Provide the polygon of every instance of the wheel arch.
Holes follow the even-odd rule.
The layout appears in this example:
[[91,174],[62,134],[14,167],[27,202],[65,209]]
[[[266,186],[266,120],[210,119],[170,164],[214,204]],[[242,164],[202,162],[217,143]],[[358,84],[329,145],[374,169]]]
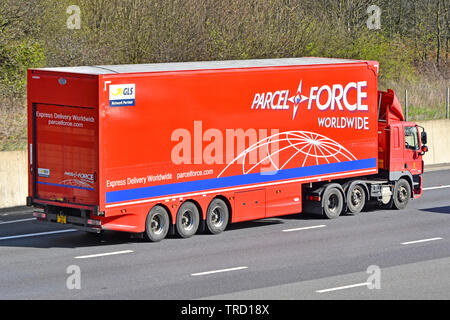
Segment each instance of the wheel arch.
[[215,199],[220,199],[225,202],[226,206],[227,204],[228,212],[228,223],[231,223],[232,219],[233,212],[232,211],[232,207],[230,202],[228,198],[221,194],[217,195],[211,199],[210,203]]
[[324,207],[324,203],[323,196],[326,191],[332,188],[337,188],[341,193],[343,198],[344,206],[346,206],[346,194],[344,190],[342,185],[338,183],[329,183],[322,186],[320,191],[321,203],[322,208]]
[[362,180],[358,179],[360,180],[350,180],[343,184],[343,189],[345,193],[345,196],[347,196],[347,193],[349,189],[355,185],[362,185],[365,190],[366,194],[366,200],[370,200],[370,193],[369,188],[366,181]]
[[173,221],[172,212],[168,206],[164,204],[159,202],[160,203],[156,203],[149,209],[151,210],[148,210],[146,218],[150,212],[154,207],[159,206],[163,208],[168,212],[169,220],[170,225],[173,225]]
[[178,215],[178,211],[182,204],[186,202],[190,202],[194,204],[197,208],[199,212],[199,218],[201,223],[204,219],[203,218],[203,210],[201,206],[197,200],[190,198],[185,200],[178,206],[177,211],[176,215],[177,213]]
[[407,181],[411,189],[411,198],[413,198],[413,194],[414,187],[412,174],[408,171],[404,172],[390,172],[389,175],[389,179],[390,181],[395,183],[401,179],[403,179]]

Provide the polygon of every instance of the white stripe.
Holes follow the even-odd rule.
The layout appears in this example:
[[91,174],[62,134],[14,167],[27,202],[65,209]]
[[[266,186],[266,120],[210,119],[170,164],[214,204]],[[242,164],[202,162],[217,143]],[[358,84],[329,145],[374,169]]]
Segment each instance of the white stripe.
[[439,237],[435,237],[437,238],[432,238],[419,240],[406,242],[400,243],[403,245],[404,245],[419,243],[431,241],[441,240],[444,238]]
[[[311,176],[306,178],[303,178],[285,181],[268,183],[255,184],[248,186],[233,187],[220,189],[216,189],[211,191],[205,191],[193,193],[176,195],[177,198],[182,197],[188,197],[207,194],[223,192],[238,190],[249,189],[256,187],[270,186],[274,185],[278,185],[290,183],[306,181],[311,180]],[[161,201],[173,199],[174,195],[157,198],[143,200],[131,201],[106,205],[106,208],[119,207],[117,206],[127,205],[138,204],[156,201]],[[341,173],[329,175],[319,176],[315,177],[315,179],[319,179],[332,178],[340,176],[344,176],[349,174],[366,173],[376,172],[378,169],[367,169],[358,171]]]
[[26,218],[28,219],[23,219],[8,221],[4,221],[0,222],[0,226],[2,224],[6,224],[15,223],[29,221],[36,220],[36,218]]
[[450,188],[450,185],[441,185],[443,186],[439,186],[431,187],[423,188],[423,191],[433,190],[437,189]]
[[366,282],[365,283],[361,283],[350,285],[338,287],[326,289],[320,290],[315,291],[318,293],[323,293],[340,290],[352,288],[364,286],[366,286],[370,283]]
[[326,227],[326,225],[318,225],[314,226],[304,227],[288,229],[282,230],[282,232],[287,232],[298,231],[312,229]]
[[11,239],[21,238],[37,236],[54,234],[70,232],[79,231],[75,229],[68,229],[66,230],[62,230],[47,232],[36,233],[19,235],[3,237],[0,238],[0,240],[4,240]]
[[233,271],[246,269],[249,267],[245,266],[240,266],[242,267],[238,267],[225,269],[216,270],[204,272],[196,273],[191,274],[191,276],[197,276],[213,274],[218,273]]
[[119,251],[106,253],[96,254],[81,256],[73,257],[76,259],[83,259],[97,257],[107,256],[114,255],[130,253],[132,253],[135,251],[131,250],[125,250],[123,251]]
[[131,229],[134,228],[138,228],[135,226],[123,225],[119,224],[115,224],[107,223],[109,224],[105,225],[105,228],[114,227],[127,228]]

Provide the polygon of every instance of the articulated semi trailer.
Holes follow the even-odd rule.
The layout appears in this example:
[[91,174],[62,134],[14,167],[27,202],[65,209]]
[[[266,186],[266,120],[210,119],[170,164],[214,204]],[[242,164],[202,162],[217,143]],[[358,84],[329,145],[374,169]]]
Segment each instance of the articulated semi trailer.
[[105,229],[140,234],[152,241],[162,240],[170,232],[175,232],[185,239],[204,229],[214,234],[222,232],[230,223],[311,211],[331,219],[345,213],[356,214],[369,202],[377,202],[386,207],[404,209],[409,200],[422,195],[423,154],[427,151],[425,130],[414,123],[405,121],[400,103],[392,90],[380,93],[377,86],[379,62],[323,58],[278,59],[48,68],[30,69],[28,73],[28,110],[29,194],[27,204],[34,207],[36,220],[73,225],[82,230],[98,233]]

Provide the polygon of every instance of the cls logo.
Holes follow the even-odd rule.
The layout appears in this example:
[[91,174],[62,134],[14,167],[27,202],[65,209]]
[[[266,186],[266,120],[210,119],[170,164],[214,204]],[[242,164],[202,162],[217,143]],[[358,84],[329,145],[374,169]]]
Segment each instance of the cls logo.
[[135,84],[118,84],[114,85],[112,83],[109,87],[109,105],[113,107],[135,106],[135,96],[136,92],[135,88]]
[[111,94],[114,96],[129,96],[134,94],[134,88],[132,87],[128,87],[122,88],[124,87],[118,87],[120,88],[116,88],[115,93],[114,90]]

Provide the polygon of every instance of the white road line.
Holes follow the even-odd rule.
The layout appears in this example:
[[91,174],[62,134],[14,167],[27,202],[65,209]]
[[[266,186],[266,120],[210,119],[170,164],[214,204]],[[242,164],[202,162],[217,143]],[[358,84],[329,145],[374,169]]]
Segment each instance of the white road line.
[[78,231],[79,230],[73,229],[65,229],[67,230],[62,230],[46,232],[37,233],[18,235],[4,237],[0,237],[0,240],[5,240],[12,239],[29,237],[46,235],[62,233]]
[[327,289],[317,290],[316,293],[323,293],[340,290],[348,289],[357,287],[366,286],[370,283],[367,282],[363,282],[365,283],[361,283],[344,286],[332,288]]
[[123,254],[129,253],[133,253],[135,251],[131,250],[123,250],[125,251],[120,251],[105,253],[96,254],[81,256],[73,257],[76,259],[82,259],[98,257],[107,256]]
[[326,227],[326,225],[314,225],[316,226],[302,227],[298,228],[286,229],[282,230],[282,232],[287,232],[298,231],[312,229]]
[[239,266],[241,267],[236,267],[232,268],[224,269],[209,271],[204,272],[196,273],[191,274],[191,276],[199,276],[212,274],[216,273],[220,273],[225,272],[234,271],[246,269],[249,268],[246,266]]
[[22,222],[36,220],[36,218],[26,218],[28,219],[23,219],[8,221],[0,221],[0,225],[3,224],[8,224]]
[[400,243],[403,245],[406,245],[420,243],[431,241],[441,240],[444,239],[440,237],[436,237],[434,238],[424,239],[412,241]]
[[450,188],[450,185],[441,185],[443,186],[439,186],[429,187],[423,188],[423,191],[433,190],[437,189]]

